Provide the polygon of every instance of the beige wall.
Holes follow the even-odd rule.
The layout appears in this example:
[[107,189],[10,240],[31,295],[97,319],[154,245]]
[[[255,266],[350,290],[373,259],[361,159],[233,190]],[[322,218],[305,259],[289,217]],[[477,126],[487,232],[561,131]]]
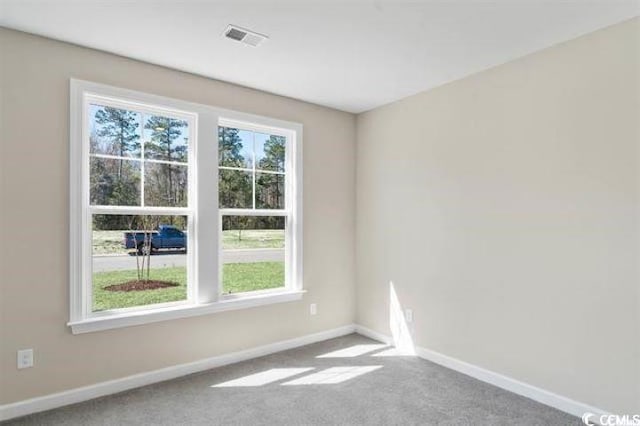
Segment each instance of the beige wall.
[[358,116],[357,171],[357,323],[388,334],[389,281],[393,281],[401,304],[414,310],[414,339],[416,344],[577,400],[618,413],[640,413],[640,384],[639,203],[640,21],[635,19]]
[[[0,246],[1,276],[0,299],[0,404],[10,402],[213,356],[350,324],[354,320],[355,117],[349,114],[75,46],[0,28],[2,116],[1,166],[2,182],[0,198],[3,228]],[[304,130],[304,284],[308,292],[302,301],[74,336],[65,324],[68,320],[68,205],[69,81],[71,77],[303,123]],[[36,368],[17,371],[16,366],[16,349],[35,348]],[[310,318],[307,307],[310,302],[318,302],[318,315]]]

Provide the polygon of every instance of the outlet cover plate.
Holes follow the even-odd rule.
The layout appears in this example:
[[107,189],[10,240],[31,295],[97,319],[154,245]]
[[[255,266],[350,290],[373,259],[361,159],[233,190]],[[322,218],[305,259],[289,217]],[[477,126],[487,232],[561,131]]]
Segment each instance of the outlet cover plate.
[[26,349],[22,350],[18,350],[17,355],[17,369],[21,369],[33,367],[34,362],[33,349]]

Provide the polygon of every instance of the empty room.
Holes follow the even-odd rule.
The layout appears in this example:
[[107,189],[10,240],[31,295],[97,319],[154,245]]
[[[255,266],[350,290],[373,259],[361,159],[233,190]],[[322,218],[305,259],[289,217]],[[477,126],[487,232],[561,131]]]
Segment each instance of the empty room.
[[0,0],[0,417],[2,425],[552,425],[640,426],[640,0],[446,0],[404,1],[234,0]]

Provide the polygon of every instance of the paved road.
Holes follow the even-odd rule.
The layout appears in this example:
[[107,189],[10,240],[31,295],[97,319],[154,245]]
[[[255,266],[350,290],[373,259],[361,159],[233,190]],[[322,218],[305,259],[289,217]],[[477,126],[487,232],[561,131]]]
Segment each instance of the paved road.
[[[284,261],[284,249],[240,249],[238,250],[227,250],[223,252],[223,261],[226,263],[242,263]],[[117,255],[115,256],[94,256],[93,261],[93,272],[99,272],[121,270],[136,269],[136,257],[132,255]],[[183,253],[161,253],[160,254],[152,255],[151,266],[153,268],[186,266],[186,255]]]

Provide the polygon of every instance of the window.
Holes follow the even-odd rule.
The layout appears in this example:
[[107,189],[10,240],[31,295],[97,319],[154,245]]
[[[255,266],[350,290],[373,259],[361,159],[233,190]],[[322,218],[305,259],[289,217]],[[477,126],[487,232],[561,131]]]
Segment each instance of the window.
[[226,295],[242,292],[282,288],[287,286],[286,248],[291,244],[287,224],[292,218],[286,204],[287,158],[287,134],[260,133],[255,127],[243,128],[243,124],[225,121],[219,128],[218,160],[219,164],[218,181],[222,239],[222,292]]
[[302,293],[301,125],[85,82],[71,80],[71,218],[71,326],[74,333],[83,332],[299,299]]

